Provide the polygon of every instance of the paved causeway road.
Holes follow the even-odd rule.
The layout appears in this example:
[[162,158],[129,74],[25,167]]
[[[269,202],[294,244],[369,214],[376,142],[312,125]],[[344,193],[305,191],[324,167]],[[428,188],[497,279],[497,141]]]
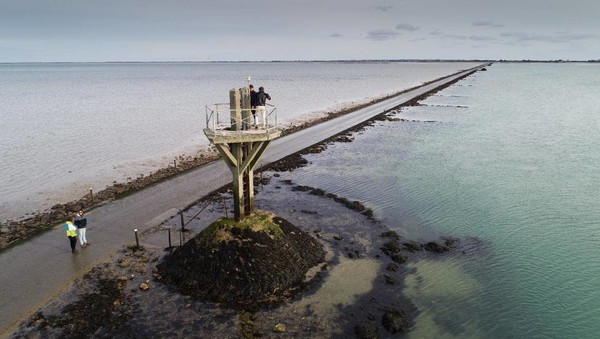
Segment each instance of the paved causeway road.
[[[207,164],[189,172],[144,189],[127,197],[101,205],[86,214],[90,223],[88,237],[93,244],[75,256],[70,253],[69,245],[62,227],[58,227],[8,250],[0,253],[0,337],[8,336],[20,322],[66,289],[73,281],[98,264],[109,260],[111,255],[133,240],[133,229],[137,229],[141,232],[162,222],[202,197],[231,182],[231,173],[222,160]],[[262,165],[273,162],[324,140],[421,95],[436,89],[458,78],[464,77],[480,67],[479,66],[386,100],[286,136],[273,141],[261,161]]]

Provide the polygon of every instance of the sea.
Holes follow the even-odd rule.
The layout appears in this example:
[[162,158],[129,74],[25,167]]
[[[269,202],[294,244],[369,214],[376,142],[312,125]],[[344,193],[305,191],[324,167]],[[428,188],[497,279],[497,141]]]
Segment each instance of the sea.
[[[374,217],[406,239],[427,240],[448,236],[460,239],[459,251],[408,263],[407,277],[399,288],[414,302],[419,312],[408,338],[598,338],[600,334],[600,131],[600,63],[496,63],[438,92],[416,105],[396,110],[389,121],[380,121],[352,135],[354,142],[330,144],[324,153],[306,155],[309,165],[293,171],[294,184],[316,187],[351,200],[358,200],[374,211]],[[471,63],[297,63],[42,64],[0,64],[0,146],[2,158],[0,204],[4,218],[23,204],[25,211],[47,208],[51,200],[100,188],[112,181],[170,163],[177,154],[196,151],[208,144],[202,133],[205,105],[227,101],[228,89],[245,85],[249,75],[254,86],[264,86],[277,105],[283,125],[318,116],[327,111],[368,101],[475,65]]]
[[53,205],[79,199],[90,192],[97,192],[116,182],[122,182],[170,165],[178,156],[194,156],[208,148],[209,143],[203,133],[206,123],[206,106],[229,102],[229,90],[253,84],[257,88],[262,85],[272,98],[269,103],[276,106],[280,126],[285,127],[322,116],[329,112],[368,102],[474,66],[477,63],[445,62],[190,62],[168,63],[48,63],[0,64],[0,199],[0,222],[15,220],[48,210]]
[[401,109],[393,114],[397,121],[384,121],[353,135],[354,142],[332,144],[324,153],[307,155],[310,165],[294,171],[294,183],[313,186],[346,198],[363,202],[374,211],[375,217],[407,239],[428,240],[448,236],[460,239],[462,249],[457,253],[409,263],[409,273],[402,288],[418,307],[419,314],[408,338],[600,338],[600,95],[600,63],[495,63],[489,67],[421,101],[419,105]]

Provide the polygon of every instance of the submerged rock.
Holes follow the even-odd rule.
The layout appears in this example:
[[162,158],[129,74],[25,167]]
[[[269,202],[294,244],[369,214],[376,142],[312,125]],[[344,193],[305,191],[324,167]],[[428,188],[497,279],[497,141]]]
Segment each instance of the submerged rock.
[[426,251],[428,251],[438,253],[443,253],[449,251],[449,247],[442,245],[436,242],[428,242],[424,247]]
[[325,253],[321,245],[312,237],[285,220],[267,212],[258,212],[238,222],[223,218],[216,221],[173,253],[157,266],[162,282],[172,285],[182,293],[207,301],[230,303],[243,303],[267,301],[302,285],[307,271],[312,267],[323,261]]
[[408,323],[404,311],[400,310],[390,310],[385,312],[382,318],[382,324],[388,331],[392,333],[405,332],[408,328]]
[[379,329],[379,328],[374,325],[367,323],[363,324],[360,324],[356,326],[355,325],[354,331],[357,338],[362,339],[376,339],[380,338]]

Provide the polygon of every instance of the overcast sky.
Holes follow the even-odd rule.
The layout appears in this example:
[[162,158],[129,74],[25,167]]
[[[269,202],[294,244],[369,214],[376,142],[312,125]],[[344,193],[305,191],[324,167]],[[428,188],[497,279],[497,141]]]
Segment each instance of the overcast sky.
[[257,0],[249,1],[227,0],[0,0],[0,62],[63,61],[194,61],[388,59],[508,59],[581,60],[600,59],[600,0],[329,0]]

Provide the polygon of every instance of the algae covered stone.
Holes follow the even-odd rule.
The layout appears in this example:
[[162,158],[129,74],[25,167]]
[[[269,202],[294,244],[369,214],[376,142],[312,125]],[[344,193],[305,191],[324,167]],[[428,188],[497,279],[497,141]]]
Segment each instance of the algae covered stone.
[[260,302],[286,293],[302,284],[307,271],[324,260],[324,251],[321,244],[310,235],[285,220],[268,212],[258,211],[238,222],[231,219],[221,218],[215,221],[193,239],[177,249],[161,263],[157,266],[162,282],[173,286],[181,292],[206,301],[233,303]]

